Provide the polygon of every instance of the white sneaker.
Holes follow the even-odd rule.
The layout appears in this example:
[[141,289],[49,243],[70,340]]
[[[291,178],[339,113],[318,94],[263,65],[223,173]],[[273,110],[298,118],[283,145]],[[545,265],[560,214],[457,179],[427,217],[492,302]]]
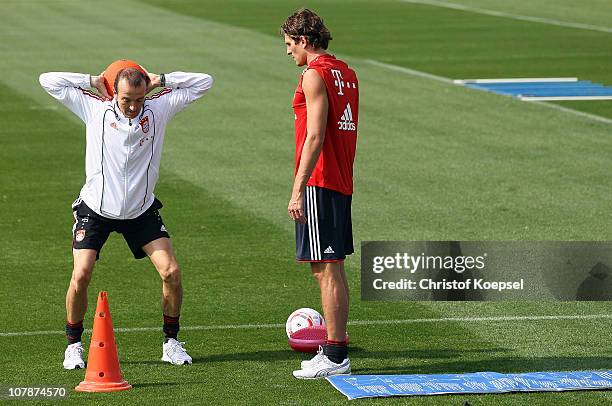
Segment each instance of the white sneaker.
[[83,354],[84,350],[81,341],[73,344],[68,345],[65,351],[65,358],[63,364],[64,369],[76,369],[85,368],[85,363],[83,359]]
[[309,360],[305,360],[301,362],[301,369],[307,369],[312,365],[320,361],[320,360],[324,354],[323,353],[323,347],[319,346],[317,353],[313,358]]
[[311,379],[322,378],[333,375],[347,375],[351,373],[350,359],[346,358],[339,365],[333,362],[325,355],[321,353],[321,355],[317,354],[318,360],[307,365],[307,367],[293,372],[293,376],[300,379]]
[[170,338],[167,343],[163,343],[163,350],[162,361],[165,361],[175,365],[192,364],[192,359],[186,352],[183,346],[184,342],[180,342],[175,339]]

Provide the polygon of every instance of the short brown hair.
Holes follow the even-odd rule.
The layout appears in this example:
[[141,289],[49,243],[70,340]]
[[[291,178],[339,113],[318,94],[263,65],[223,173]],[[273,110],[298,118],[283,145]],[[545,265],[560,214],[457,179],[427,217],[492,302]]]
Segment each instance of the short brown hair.
[[298,41],[301,35],[306,37],[309,44],[316,48],[327,49],[329,41],[332,40],[331,33],[325,25],[321,17],[309,9],[301,8],[288,17],[281,27],[281,34],[290,36],[294,41]]
[[126,79],[129,85],[133,87],[140,87],[144,81],[145,86],[148,86],[150,80],[148,76],[141,71],[135,68],[124,68],[118,72],[115,78],[114,89],[115,93],[119,92],[118,91],[118,84],[121,79]]

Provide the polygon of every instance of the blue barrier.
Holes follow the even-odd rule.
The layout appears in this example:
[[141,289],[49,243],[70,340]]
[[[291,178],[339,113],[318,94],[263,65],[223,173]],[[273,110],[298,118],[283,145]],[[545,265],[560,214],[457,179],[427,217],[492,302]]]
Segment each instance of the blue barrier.
[[458,81],[462,84],[468,87],[500,94],[523,98],[527,97],[535,99],[540,98],[565,98],[570,101],[573,98],[595,97],[596,98],[612,98],[612,87],[605,86],[599,83],[594,83],[588,80],[558,81],[551,80],[545,81],[535,79],[531,81],[518,81],[514,82],[502,79],[498,82],[488,80],[484,82],[474,81]]
[[504,374],[493,372],[483,372],[459,374],[409,375],[339,375],[328,377],[327,380],[338,390],[350,399],[376,397],[453,394],[484,394],[518,392],[561,391],[575,390],[612,389],[612,370],[602,371],[546,372],[520,373],[516,374]]
[[472,87],[476,87],[488,89],[500,89],[515,88],[519,89],[524,88],[562,88],[585,87],[600,87],[603,85],[589,81],[575,81],[573,82],[538,82],[518,83],[514,82],[496,83],[468,83],[467,86]]

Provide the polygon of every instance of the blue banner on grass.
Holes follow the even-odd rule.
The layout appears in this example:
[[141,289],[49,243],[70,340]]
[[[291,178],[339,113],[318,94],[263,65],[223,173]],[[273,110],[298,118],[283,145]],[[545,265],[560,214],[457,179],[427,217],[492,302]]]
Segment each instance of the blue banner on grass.
[[545,391],[557,391],[599,389],[612,389],[612,370],[604,371],[546,372],[542,372],[511,374],[504,374],[493,372],[484,372],[460,374],[408,375],[340,375],[328,377],[327,380],[338,390],[350,399],[373,397],[455,394],[476,394]]

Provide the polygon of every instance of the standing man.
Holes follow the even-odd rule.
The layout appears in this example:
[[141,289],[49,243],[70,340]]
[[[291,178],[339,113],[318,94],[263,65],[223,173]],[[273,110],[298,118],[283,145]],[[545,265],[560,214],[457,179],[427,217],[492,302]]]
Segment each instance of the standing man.
[[[83,320],[87,307],[87,290],[96,260],[110,233],[114,231],[122,234],[135,258],[140,259],[148,256],[162,279],[162,292],[163,330],[165,334],[162,360],[176,365],[191,364],[192,360],[177,338],[182,297],[181,275],[166,228],[158,210],[163,206],[153,193],[158,177],[166,125],[171,118],[189,104],[203,96],[212,86],[212,77],[206,74],[177,72],[157,75],[148,73],[143,69],[127,68],[118,72],[114,85],[115,98],[109,98],[103,82],[103,76],[73,73],[45,73],[40,76],[40,83],[47,92],[66,106],[84,122],[86,127],[86,182],[73,206],[75,221],[73,228],[73,271],[66,297],[66,334],[68,343],[63,364],[65,369],[85,368],[81,336],[83,332]],[[144,97],[148,92],[162,86],[161,91],[150,97]],[[85,89],[96,88],[104,98]]]
[[351,370],[347,349],[346,334],[349,306],[349,290],[344,268],[344,258],[354,252],[352,234],[351,211],[351,199],[353,191],[353,165],[356,146],[359,100],[357,79],[354,71],[346,64],[326,52],[331,35],[318,15],[307,9],[300,9],[286,19],[281,28],[288,54],[294,59],[297,66],[306,66],[301,76],[293,101],[295,117],[296,165],[292,194],[288,207],[289,216],[296,222],[296,257],[298,261],[310,263],[311,272],[319,283],[322,305],[327,328],[327,343],[312,360],[302,362],[301,369],[292,373],[297,378],[317,378],[339,374],[349,374]]

